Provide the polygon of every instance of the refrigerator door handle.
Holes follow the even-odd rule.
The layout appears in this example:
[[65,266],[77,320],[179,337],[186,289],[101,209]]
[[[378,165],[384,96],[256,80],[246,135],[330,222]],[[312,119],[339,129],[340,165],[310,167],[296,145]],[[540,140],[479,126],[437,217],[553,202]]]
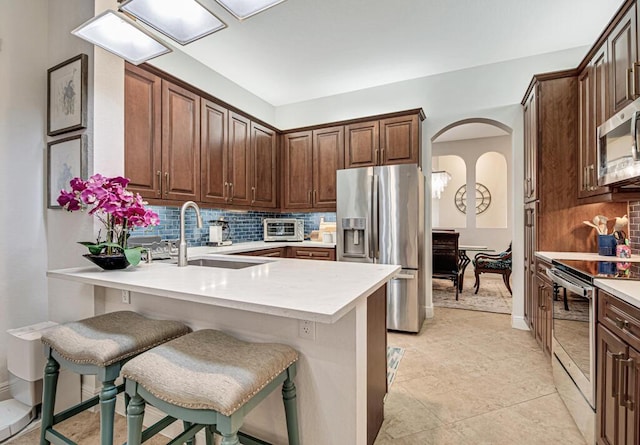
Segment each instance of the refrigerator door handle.
[[373,251],[370,258],[379,259],[379,195],[378,191],[379,187],[379,179],[378,175],[373,175],[372,180],[372,206],[371,204],[372,213],[371,217],[372,225],[371,235],[372,241]]

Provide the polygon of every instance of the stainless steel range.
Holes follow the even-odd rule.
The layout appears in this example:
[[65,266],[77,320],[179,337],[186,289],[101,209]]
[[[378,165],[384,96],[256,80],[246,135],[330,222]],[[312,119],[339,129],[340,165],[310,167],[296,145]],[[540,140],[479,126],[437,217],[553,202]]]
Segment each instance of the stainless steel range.
[[608,261],[558,260],[553,260],[554,267],[547,270],[547,274],[554,284],[554,294],[552,340],[552,363],[554,382],[560,395],[583,435],[589,444],[595,443],[595,408],[596,404],[595,365],[596,292],[593,282],[596,278],[611,279],[640,280],[640,264]]

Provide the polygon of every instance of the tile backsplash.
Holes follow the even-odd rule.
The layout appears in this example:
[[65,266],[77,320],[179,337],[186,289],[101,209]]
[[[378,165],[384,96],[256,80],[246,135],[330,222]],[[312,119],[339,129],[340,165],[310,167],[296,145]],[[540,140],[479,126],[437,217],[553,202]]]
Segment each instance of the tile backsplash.
[[640,201],[633,201],[629,203],[629,212],[630,210],[629,219],[629,236],[632,253],[636,255],[640,255]]
[[[312,230],[318,230],[322,216],[326,222],[336,222],[336,214],[331,212],[323,213],[277,213],[258,211],[235,211],[215,209],[201,209],[201,215],[203,222],[203,227],[198,229],[196,223],[196,217],[193,209],[188,209],[185,218],[185,233],[188,245],[193,246],[205,245],[209,240],[209,228],[210,222],[222,218],[229,222],[230,238],[234,243],[263,240],[263,218],[293,218],[304,219],[305,237],[308,237]],[[136,229],[131,232],[131,236],[159,235],[164,239],[171,240],[179,238],[179,207],[155,206],[148,206],[160,216],[160,225],[143,229]]]

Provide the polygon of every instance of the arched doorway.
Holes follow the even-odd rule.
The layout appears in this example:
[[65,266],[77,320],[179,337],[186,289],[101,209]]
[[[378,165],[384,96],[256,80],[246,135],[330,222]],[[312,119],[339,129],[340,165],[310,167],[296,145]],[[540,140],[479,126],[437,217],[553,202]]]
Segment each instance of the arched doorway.
[[[514,207],[513,166],[513,153],[512,128],[496,120],[484,118],[470,118],[460,120],[446,125],[430,138],[432,167],[432,171],[441,170],[440,166],[447,165],[446,159],[456,158],[463,162],[464,168],[453,171],[453,175],[467,174],[462,178],[457,178],[458,189],[440,193],[441,197],[446,197],[446,201],[438,201],[432,197],[432,225],[434,229],[442,228],[454,229],[460,233],[460,244],[470,246],[484,246],[496,252],[504,251],[513,238],[515,228],[513,222]],[[464,302],[464,294],[473,296],[473,279],[469,280],[469,274],[473,275],[473,266],[469,265],[460,300]],[[512,300],[509,295],[508,306],[502,306],[496,311],[512,313]],[[458,221],[453,227],[447,227],[438,223],[442,221]],[[451,212],[458,212],[457,218],[448,216]],[[467,252],[472,259],[475,252]],[[454,176],[450,183],[456,183]],[[462,215],[464,222],[459,222]]]

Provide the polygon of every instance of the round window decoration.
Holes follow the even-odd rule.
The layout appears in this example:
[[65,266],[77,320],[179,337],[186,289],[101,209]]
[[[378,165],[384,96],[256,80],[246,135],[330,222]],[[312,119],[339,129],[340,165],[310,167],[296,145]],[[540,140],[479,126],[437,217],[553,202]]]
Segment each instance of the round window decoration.
[[[475,211],[476,215],[480,214],[486,211],[491,202],[491,194],[487,187],[480,183],[475,183]],[[456,191],[454,201],[458,210],[465,214],[467,210],[467,191],[466,184],[464,184]]]

